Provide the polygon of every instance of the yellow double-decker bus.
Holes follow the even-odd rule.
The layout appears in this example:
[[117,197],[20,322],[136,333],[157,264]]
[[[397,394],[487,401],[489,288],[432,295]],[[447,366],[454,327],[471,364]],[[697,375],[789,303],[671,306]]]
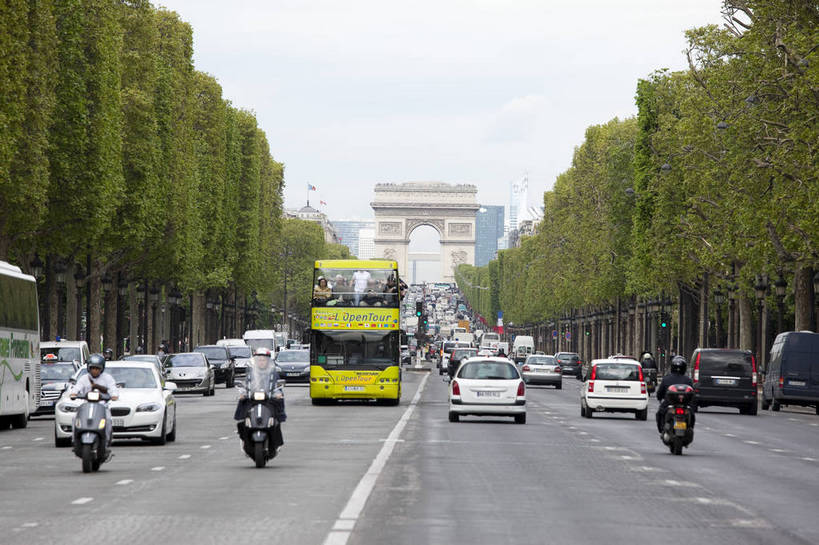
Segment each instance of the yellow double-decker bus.
[[401,394],[400,346],[400,298],[397,262],[382,260],[320,260],[315,262],[314,275],[314,289],[311,307],[310,356],[310,395],[313,404],[342,399],[373,399],[383,403],[398,405]]

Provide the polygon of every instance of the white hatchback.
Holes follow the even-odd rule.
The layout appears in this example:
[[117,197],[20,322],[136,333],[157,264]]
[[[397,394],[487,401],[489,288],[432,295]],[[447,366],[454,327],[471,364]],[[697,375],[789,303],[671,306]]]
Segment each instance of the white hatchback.
[[638,420],[647,420],[648,397],[641,364],[635,360],[617,358],[595,360],[591,361],[591,370],[581,390],[581,415],[587,418],[592,418],[593,412],[633,412]]
[[449,418],[450,422],[458,422],[460,417],[466,415],[493,416],[513,416],[517,424],[526,424],[525,385],[515,365],[507,359],[494,357],[490,358],[473,357],[463,362],[459,367],[450,383]]

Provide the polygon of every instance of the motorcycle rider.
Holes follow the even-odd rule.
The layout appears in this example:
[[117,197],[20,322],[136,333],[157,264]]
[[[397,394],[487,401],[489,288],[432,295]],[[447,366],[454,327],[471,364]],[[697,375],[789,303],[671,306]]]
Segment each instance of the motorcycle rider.
[[[273,364],[274,368],[270,376],[270,383],[267,389],[270,396],[270,402],[273,406],[277,419],[280,423],[286,421],[286,415],[283,395],[275,390],[278,379],[278,373],[272,360],[272,355],[270,349],[263,347],[259,347],[254,352],[252,365],[248,367],[244,384],[240,383],[236,386],[240,393],[234,417],[237,422],[237,431],[241,441],[244,437],[245,427],[244,420],[251,403],[249,387],[253,382],[253,369],[266,370]],[[274,444],[279,448],[284,444],[280,425],[275,428]]]
[[[678,384],[685,384],[693,387],[693,380],[685,374],[687,365],[686,359],[680,355],[676,355],[672,360],[670,366],[670,374],[665,376],[657,387],[656,394],[657,398],[660,403],[656,415],[656,420],[658,432],[662,434],[668,404],[665,398],[666,392],[670,386]],[[694,427],[695,414],[692,410],[691,419],[691,427]]]
[[113,350],[109,347],[104,350],[104,357],[106,361],[110,361],[114,359],[114,355]]
[[[108,373],[104,372],[106,361],[105,357],[100,354],[92,354],[86,364],[88,372],[79,378],[76,383],[71,387],[70,394],[71,399],[75,399],[78,396],[83,396],[92,390],[96,390],[104,394],[108,394],[111,400],[118,400],[118,390],[115,379]],[[112,438],[112,422],[110,410],[107,402],[103,402],[106,409],[106,445],[110,446]]]

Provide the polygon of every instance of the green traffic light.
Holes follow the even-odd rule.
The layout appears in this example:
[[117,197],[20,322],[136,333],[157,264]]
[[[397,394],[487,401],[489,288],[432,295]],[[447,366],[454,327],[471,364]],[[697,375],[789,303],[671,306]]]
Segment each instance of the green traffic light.
[[663,328],[667,327],[667,323],[666,322],[662,322],[661,325],[662,329]]

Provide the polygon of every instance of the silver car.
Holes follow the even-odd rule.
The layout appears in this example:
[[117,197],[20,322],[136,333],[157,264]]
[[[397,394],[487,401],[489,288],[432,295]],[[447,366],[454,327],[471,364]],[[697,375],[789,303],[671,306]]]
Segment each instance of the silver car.
[[164,362],[167,380],[173,381],[177,385],[176,393],[201,393],[205,396],[212,396],[215,392],[215,375],[214,370],[203,353],[196,352],[190,353],[178,353],[169,355]]
[[528,384],[549,384],[554,385],[556,389],[562,389],[562,371],[555,357],[550,355],[529,355],[520,367],[521,374],[524,381]]

